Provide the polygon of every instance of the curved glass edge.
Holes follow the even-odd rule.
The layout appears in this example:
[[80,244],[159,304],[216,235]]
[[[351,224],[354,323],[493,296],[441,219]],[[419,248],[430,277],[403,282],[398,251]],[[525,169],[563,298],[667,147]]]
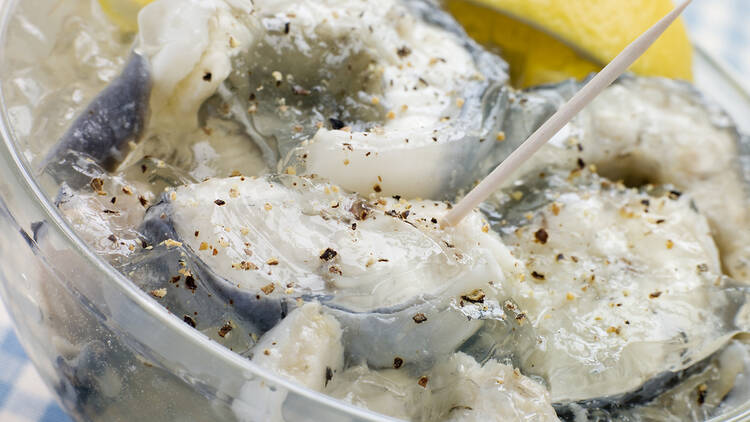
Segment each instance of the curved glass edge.
[[[116,288],[118,293],[128,299],[149,317],[163,323],[167,330],[159,330],[160,334],[171,332],[188,346],[192,346],[206,353],[195,353],[200,358],[210,356],[219,360],[215,366],[227,368],[226,374],[232,375],[243,374],[249,378],[256,376],[296,394],[312,403],[325,405],[359,420],[378,421],[391,419],[353,406],[289,382],[222,347],[186,325],[176,317],[170,314],[122,275],[87,248],[82,240],[76,235],[62,218],[34,180],[27,162],[15,150],[15,137],[11,128],[3,94],[0,89],[0,135],[3,141],[0,153],[5,169],[16,177],[8,180],[22,181],[22,192],[35,200],[36,213],[40,214],[66,242],[71,251],[78,255],[109,283],[108,287]],[[696,85],[703,90],[720,95],[709,95],[731,113],[742,132],[750,132],[750,95],[702,50],[697,48],[696,75]],[[7,0],[0,4],[0,39],[4,39],[7,26],[18,0]],[[743,408],[735,410],[712,420],[713,422],[746,420],[750,414],[750,404]],[[113,314],[114,320],[121,319],[118,329],[124,333],[130,332],[122,324],[129,326],[137,322],[138,318],[130,318],[122,314]],[[163,341],[163,337],[158,336],[146,343]],[[15,210],[24,214],[29,210]],[[19,223],[18,229],[27,224]],[[2,189],[0,194],[5,195],[6,191]],[[0,57],[4,53],[0,46]],[[38,367],[43,365],[37,361]]]
[[[122,307],[122,303],[109,303],[125,300],[135,306],[105,316],[107,324],[117,327],[119,332],[132,336],[133,328],[142,327],[147,320],[157,321],[159,330],[140,330],[137,340],[146,346],[161,352],[169,352],[161,347],[166,335],[181,343],[181,347],[193,351],[188,358],[182,355],[182,368],[187,372],[205,365],[207,358],[212,361],[210,379],[235,379],[239,375],[249,380],[260,380],[294,394],[301,401],[320,406],[324,406],[339,414],[336,420],[367,421],[395,420],[355,406],[309,389],[283,378],[214,342],[170,313],[102,259],[91,251],[67,224],[32,176],[31,167],[16,149],[17,141],[8,116],[4,92],[0,88],[0,154],[2,166],[15,177],[6,180],[20,181],[22,195],[36,199],[24,205],[36,207],[33,213],[26,209],[14,209],[13,204],[8,204],[7,208],[14,218],[23,215],[38,214],[65,242],[67,248],[91,267],[91,271],[100,275],[99,280],[106,280],[106,286],[110,300],[106,300],[110,312]],[[9,22],[19,0],[0,1],[0,40],[5,40]],[[19,230],[30,227],[32,221],[25,217],[19,224]],[[0,185],[0,195],[5,196],[8,189]],[[5,45],[0,47],[0,57],[5,55]],[[21,316],[10,312],[17,323]],[[41,362],[35,361],[37,367]]]
[[694,83],[703,94],[723,108],[732,118],[741,133],[750,134],[750,93],[746,87],[738,81],[733,71],[717,60],[701,47],[698,44],[695,48],[694,65]]

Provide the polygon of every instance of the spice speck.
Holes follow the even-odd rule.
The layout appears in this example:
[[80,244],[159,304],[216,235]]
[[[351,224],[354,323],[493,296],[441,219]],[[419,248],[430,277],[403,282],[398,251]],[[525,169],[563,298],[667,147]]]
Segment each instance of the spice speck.
[[423,313],[418,313],[413,316],[414,323],[420,324],[428,320],[425,314]]
[[320,259],[324,261],[329,261],[335,258],[338,254],[336,251],[330,248],[328,248],[320,255]]
[[393,367],[394,369],[398,369],[401,368],[404,362],[402,358],[398,357],[396,357],[394,358]]

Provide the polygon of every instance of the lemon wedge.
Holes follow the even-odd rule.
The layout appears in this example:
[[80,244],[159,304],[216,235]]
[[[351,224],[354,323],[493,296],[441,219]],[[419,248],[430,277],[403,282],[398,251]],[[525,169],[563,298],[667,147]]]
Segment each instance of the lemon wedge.
[[105,14],[124,31],[131,32],[137,31],[137,16],[142,7],[143,7],[154,0],[98,0],[101,7]]
[[[673,8],[672,0],[592,0],[585,2],[571,2],[567,0],[445,0],[446,7],[465,27],[468,33],[480,43],[498,47],[510,65],[511,83],[518,88],[557,82],[572,77],[579,79],[598,70],[612,59],[626,46]],[[638,74],[692,80],[692,48],[683,22],[678,20],[630,69]],[[154,0],[98,0],[104,13],[125,31],[137,31],[137,15],[141,8]]]
[[[632,41],[675,7],[670,0],[592,0],[584,2],[572,2],[568,0],[446,0],[445,5],[472,37],[482,44],[498,47],[510,65],[511,83],[518,88],[557,82],[571,77],[582,78],[591,72],[598,71]],[[637,74],[690,80],[692,76],[692,48],[683,22],[679,20],[630,68]]]

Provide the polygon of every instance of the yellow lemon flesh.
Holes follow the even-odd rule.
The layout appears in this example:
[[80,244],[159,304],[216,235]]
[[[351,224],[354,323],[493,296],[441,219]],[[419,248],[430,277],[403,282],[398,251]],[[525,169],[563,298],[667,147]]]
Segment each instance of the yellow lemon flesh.
[[[597,71],[652,25],[674,8],[671,0],[593,0],[572,2],[568,0],[446,0],[445,5],[474,39],[483,44],[498,47],[510,64],[511,82],[515,87],[527,87],[547,83],[554,83],[572,77],[580,79],[591,72]],[[630,69],[637,74],[692,80],[692,48],[683,22],[679,19]]]
[[[497,46],[510,65],[511,83],[517,87],[527,87],[547,83],[554,83],[572,77],[579,79],[598,70],[617,55],[623,48],[673,8],[671,0],[594,0],[572,2],[568,0],[445,0],[446,7],[465,27],[468,33],[480,43]],[[630,69],[638,74],[690,80],[692,76],[692,49],[682,20],[675,23]],[[137,31],[137,15],[141,8],[154,0],[99,0],[100,5],[109,18],[125,31]]]
[[106,15],[124,31],[133,32],[137,30],[137,17],[138,13],[142,7],[153,1],[154,0],[99,0],[99,4]]

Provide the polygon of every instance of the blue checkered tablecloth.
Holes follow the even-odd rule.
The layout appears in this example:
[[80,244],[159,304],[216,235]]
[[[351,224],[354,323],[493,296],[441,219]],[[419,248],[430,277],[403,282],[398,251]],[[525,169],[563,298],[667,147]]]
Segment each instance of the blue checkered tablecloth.
[[725,64],[736,79],[746,88],[750,90],[750,0],[694,0],[693,4],[689,6],[685,13],[685,17],[691,37],[695,43],[703,48],[721,63]]
[[10,319],[0,301],[0,421],[5,422],[70,422],[69,418],[57,403],[48,388],[44,385],[36,371],[29,361],[13,330]]
[[[70,418],[60,408],[52,395],[28,360],[14,332],[8,316],[0,301],[0,422],[70,422]],[[685,15],[692,39],[725,64],[737,75],[737,79],[747,87],[750,87],[750,21],[750,0],[694,0]]]

